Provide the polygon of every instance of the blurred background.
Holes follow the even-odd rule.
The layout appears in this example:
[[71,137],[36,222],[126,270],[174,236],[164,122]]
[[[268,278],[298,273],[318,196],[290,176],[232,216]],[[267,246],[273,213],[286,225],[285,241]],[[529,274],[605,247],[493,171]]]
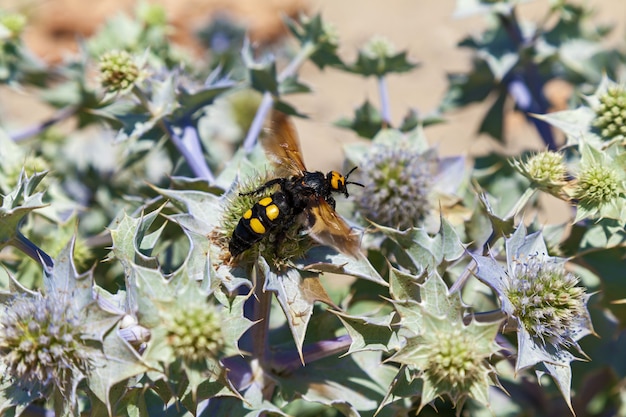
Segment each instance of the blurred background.
[[[484,18],[479,16],[460,19],[454,17],[456,1],[368,0],[163,0],[153,2],[165,6],[172,29],[172,40],[187,45],[201,56],[202,50],[195,34],[217,16],[226,16],[247,28],[252,41],[261,44],[270,44],[279,40],[286,32],[282,16],[296,17],[300,13],[322,13],[323,18],[335,25],[340,39],[340,55],[347,61],[353,60],[359,48],[375,34],[388,38],[399,50],[407,50],[409,58],[421,66],[406,74],[387,76],[393,122],[398,125],[409,107],[423,114],[435,110],[447,87],[446,73],[469,70],[470,53],[456,44],[468,35],[480,33],[485,27]],[[332,126],[339,118],[352,115],[355,108],[368,98],[378,106],[378,93],[374,78],[364,79],[331,69],[321,71],[307,63],[300,73],[300,78],[314,89],[314,93],[288,97],[289,101],[311,118],[297,121],[308,166],[323,170],[337,167],[342,159],[341,153],[326,151],[358,139],[354,133]],[[106,19],[124,11],[132,16],[137,0],[112,0],[93,2],[78,0],[0,0],[0,7],[26,14],[30,23],[24,37],[29,47],[44,60],[55,63],[77,50],[77,41],[96,32]],[[485,136],[476,135],[481,119],[490,103],[486,101],[447,115],[447,123],[429,127],[426,132],[431,143],[438,145],[441,155],[481,155],[499,145]],[[28,126],[43,118],[51,110],[35,106],[28,94],[4,88],[0,89],[0,110],[11,117],[15,126]],[[586,2],[596,11],[593,21],[599,24],[615,26],[607,41],[613,46],[626,40],[626,0],[594,0]],[[517,153],[522,150],[540,148],[542,144],[533,128],[529,127],[522,116],[511,112],[506,121],[506,152]],[[546,91],[554,109],[563,108],[572,90],[564,82],[552,82]],[[530,1],[518,9],[524,19],[536,20],[543,17],[549,1]]]

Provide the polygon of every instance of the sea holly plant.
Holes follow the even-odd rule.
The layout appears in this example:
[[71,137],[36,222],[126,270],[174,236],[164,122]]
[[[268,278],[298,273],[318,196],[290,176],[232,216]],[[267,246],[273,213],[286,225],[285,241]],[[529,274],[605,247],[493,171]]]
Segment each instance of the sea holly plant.
[[[491,256],[474,256],[477,265],[476,276],[492,288],[498,294],[503,310],[516,329],[518,350],[515,368],[517,372],[530,366],[537,366],[537,372],[549,374],[555,381],[571,409],[570,394],[571,371],[570,363],[575,360],[585,358],[578,341],[585,336],[594,333],[587,305],[589,298],[584,289],[578,285],[580,279],[565,269],[566,258],[550,257],[540,231],[526,236],[525,226],[519,226],[515,233],[506,240],[506,266],[502,266]],[[578,356],[570,352],[573,348]]]
[[462,0],[457,2],[456,17],[462,17],[479,14],[491,17],[491,23],[489,29],[478,35],[466,38],[458,45],[469,49],[474,53],[472,70],[467,73],[456,73],[448,75],[449,87],[441,108],[443,112],[487,99],[491,104],[480,125],[479,132],[487,134],[499,141],[504,140],[504,116],[506,103],[513,103],[528,119],[535,128],[548,149],[555,150],[559,147],[554,133],[543,120],[531,117],[531,114],[546,114],[550,106],[545,87],[551,80],[564,79],[583,90],[587,90],[600,81],[603,72],[607,72],[614,76],[619,71],[620,53],[618,49],[607,49],[602,47],[601,42],[610,32],[611,28],[607,26],[591,26],[588,21],[591,12],[586,5],[565,1],[546,2],[545,16],[536,22],[526,22],[521,16],[517,1],[506,1]]
[[[51,118],[23,128],[0,115],[0,411],[3,415],[184,416],[323,415],[327,416],[484,415],[620,415],[625,408],[624,371],[620,361],[626,324],[624,269],[626,185],[624,139],[624,86],[617,76],[621,54],[600,44],[606,30],[588,30],[586,10],[569,2],[550,2],[547,21],[533,27],[521,23],[515,2],[459,1],[459,11],[485,13],[497,21],[484,35],[462,43],[476,50],[475,72],[450,76],[451,86],[438,111],[444,112],[495,94],[495,101],[480,130],[500,138],[509,96],[537,127],[547,149],[515,155],[494,153],[484,157],[442,156],[429,140],[428,126],[446,115],[406,109],[401,124],[392,117],[385,79],[415,70],[411,51],[399,51],[381,34],[371,33],[352,61],[342,58],[340,32],[320,15],[287,20],[287,43],[258,46],[224,17],[203,32],[208,50],[201,58],[168,40],[167,16],[161,7],[141,4],[132,16],[116,16],[84,43],[78,55],[52,67],[31,57],[21,37],[29,18],[0,12],[0,79],[57,109]],[[280,184],[250,193],[289,171],[264,144],[268,115],[275,110],[293,117],[305,116],[308,109],[292,104],[290,94],[315,94],[299,70],[308,61],[324,70],[377,78],[380,100],[357,107],[355,118],[338,123],[365,139],[343,147],[345,162],[335,172],[349,173],[348,195],[335,194],[336,204],[328,212],[346,223],[337,245],[319,238],[320,224],[311,203],[235,255],[230,248],[237,224],[250,220],[253,206],[271,207]],[[542,86],[557,76],[569,80],[577,91],[570,109],[548,114]],[[544,194],[563,203],[560,221],[546,223]],[[344,232],[357,243],[352,251],[340,243]],[[306,154],[308,171],[317,171],[316,161]],[[69,118],[77,122],[61,129],[56,124]],[[566,137],[560,147],[557,130]]]
[[498,386],[495,369],[488,361],[501,350],[495,339],[501,326],[501,320],[489,322],[478,322],[469,315],[469,323],[465,322],[467,306],[464,306],[458,293],[450,293],[444,281],[435,273],[428,276],[422,284],[418,286],[418,277],[405,274],[397,274],[397,283],[406,287],[417,286],[417,290],[410,294],[395,291],[393,302],[400,318],[398,335],[404,342],[388,360],[402,365],[390,389],[390,397],[400,397],[407,394],[392,395],[400,390],[400,386],[417,388],[415,381],[420,379],[422,388],[409,395],[421,395],[418,411],[438,397],[448,396],[459,410],[468,397],[485,405],[489,404],[489,386]]

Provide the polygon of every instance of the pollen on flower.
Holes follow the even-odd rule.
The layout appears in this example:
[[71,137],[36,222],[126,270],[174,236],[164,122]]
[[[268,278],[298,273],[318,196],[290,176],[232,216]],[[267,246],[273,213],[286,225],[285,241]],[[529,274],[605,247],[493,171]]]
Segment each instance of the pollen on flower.
[[599,98],[600,104],[596,109],[596,118],[593,125],[600,129],[602,137],[607,139],[620,138],[626,137],[626,88],[623,86],[612,86]]
[[224,338],[222,332],[222,322],[220,312],[211,305],[203,305],[199,306],[191,306],[184,308],[175,309],[168,318],[166,324],[168,331],[168,341],[177,356],[192,362],[208,358],[218,358],[224,346]]
[[[550,344],[567,346],[575,342],[571,330],[579,328],[580,323],[586,315],[586,295],[584,289],[578,286],[578,278],[565,270],[562,264],[542,260],[540,257],[531,257],[524,262],[516,261],[513,270],[515,280],[510,282],[506,294],[513,306],[513,315],[517,317],[530,335]],[[516,281],[522,285],[511,285]]]
[[44,391],[54,385],[63,393],[72,380],[79,375],[87,373],[89,369],[89,359],[80,329],[81,323],[74,309],[64,301],[49,297],[21,296],[15,299],[0,320],[0,357],[7,369],[7,377],[12,378],[14,383],[28,390]]
[[429,198],[433,185],[433,177],[431,172],[432,158],[412,150],[380,145],[373,148],[360,166],[361,172],[360,178],[364,186],[362,193],[356,200],[357,207],[361,214],[368,219],[382,225],[406,229],[420,224],[432,208]]
[[112,93],[127,90],[131,88],[136,83],[140,76],[140,69],[135,61],[134,57],[126,51],[120,50],[115,50],[104,53],[100,58],[99,62],[100,78],[102,86],[106,88],[108,92]]
[[620,183],[618,174],[611,166],[597,165],[590,165],[582,170],[579,175],[577,186],[575,192],[575,197],[580,200],[581,204],[597,207],[610,202],[619,195],[619,188]]

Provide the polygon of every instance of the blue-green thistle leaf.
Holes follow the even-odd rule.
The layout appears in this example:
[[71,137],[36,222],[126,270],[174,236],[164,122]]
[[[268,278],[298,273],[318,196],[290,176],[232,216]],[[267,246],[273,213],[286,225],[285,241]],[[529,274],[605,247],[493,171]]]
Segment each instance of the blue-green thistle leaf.
[[351,316],[337,311],[333,311],[342,322],[348,333],[351,339],[351,344],[347,353],[350,354],[356,352],[370,350],[381,351],[388,352],[390,343],[396,343],[391,326],[394,314],[390,314],[382,317],[361,317]]
[[355,353],[345,357],[330,357],[308,364],[294,373],[281,376],[277,378],[286,399],[300,398],[334,407],[338,404],[345,408],[349,402],[349,407],[365,414],[374,412],[383,398],[388,387],[397,371],[395,367],[381,363],[381,352],[365,351]]
[[294,260],[294,265],[298,268],[306,271],[319,272],[327,272],[353,276],[359,278],[368,280],[386,286],[388,285],[364,255],[360,254],[355,258],[336,251],[330,248],[322,246],[316,246],[306,252],[305,257]]
[[46,174],[47,173],[37,173],[30,177],[26,177],[23,173],[19,176],[18,182],[14,189],[3,197],[0,209],[0,246],[4,246],[15,238],[19,225],[23,218],[31,212],[35,210],[47,206],[43,202],[43,193],[35,192],[37,185],[42,181]]
[[307,328],[313,312],[314,302],[320,301],[330,305],[334,304],[319,281],[318,275],[293,268],[288,268],[282,271],[277,271],[271,268],[263,257],[259,257],[256,266],[258,272],[264,276],[264,290],[275,292],[278,301],[284,313],[302,362],[304,363],[302,348]]

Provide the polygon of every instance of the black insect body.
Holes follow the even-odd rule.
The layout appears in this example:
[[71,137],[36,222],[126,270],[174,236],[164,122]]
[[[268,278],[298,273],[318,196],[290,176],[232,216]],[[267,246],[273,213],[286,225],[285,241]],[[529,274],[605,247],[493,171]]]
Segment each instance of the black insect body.
[[272,129],[267,140],[264,144],[268,153],[278,170],[292,175],[270,180],[258,189],[240,195],[255,195],[271,187],[278,186],[279,190],[257,202],[253,207],[246,211],[236,226],[229,244],[229,250],[234,257],[242,253],[271,233],[285,231],[298,220],[308,229],[311,236],[322,243],[333,246],[339,250],[354,256],[358,251],[358,237],[352,233],[350,228],[335,212],[335,201],[331,193],[341,193],[348,197],[347,184],[363,185],[348,181],[349,175],[357,168],[355,167],[345,176],[338,172],[331,171],[325,175],[318,171],[313,172],[307,171],[302,161],[300,149],[295,130],[284,114],[275,111],[272,116]]

